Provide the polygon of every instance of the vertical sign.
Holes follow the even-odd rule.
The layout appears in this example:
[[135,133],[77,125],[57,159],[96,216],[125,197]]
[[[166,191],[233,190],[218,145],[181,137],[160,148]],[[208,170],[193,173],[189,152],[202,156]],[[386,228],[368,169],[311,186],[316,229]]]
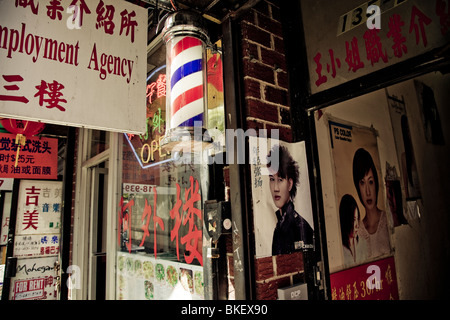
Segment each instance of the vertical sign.
[[19,258],[17,263],[16,276],[11,281],[10,299],[20,300],[25,299],[48,299],[52,300],[58,298],[56,277],[60,275],[57,267],[60,244],[62,189],[62,182],[54,181],[22,180],[20,183],[14,247],[13,256]]

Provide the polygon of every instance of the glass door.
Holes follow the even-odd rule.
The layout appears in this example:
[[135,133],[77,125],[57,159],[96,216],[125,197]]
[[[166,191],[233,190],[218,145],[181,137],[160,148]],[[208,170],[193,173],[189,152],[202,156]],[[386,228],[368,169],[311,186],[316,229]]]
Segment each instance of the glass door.
[[106,276],[106,215],[106,211],[107,207],[106,200],[108,192],[107,188],[108,170],[105,164],[107,161],[90,168],[91,181],[90,188],[90,222],[89,235],[90,239],[89,244],[89,294],[88,298],[94,300],[105,300]]

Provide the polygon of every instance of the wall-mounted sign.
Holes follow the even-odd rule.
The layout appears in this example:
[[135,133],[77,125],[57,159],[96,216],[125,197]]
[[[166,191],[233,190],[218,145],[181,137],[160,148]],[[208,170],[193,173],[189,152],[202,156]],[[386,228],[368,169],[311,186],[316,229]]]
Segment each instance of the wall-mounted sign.
[[57,257],[46,257],[48,258],[32,259],[18,259],[17,264],[16,275],[11,281],[10,300],[54,300],[58,299],[57,284],[55,265],[57,261]]
[[[16,139],[16,134],[0,133],[0,175],[4,178],[31,179],[56,179],[58,166],[58,140],[53,138],[33,137],[26,137],[23,147]],[[19,147],[21,152],[16,152]]]
[[3,190],[12,191],[13,187],[13,178],[5,178],[1,177],[0,180],[0,190]]
[[[17,211],[16,235],[33,235],[52,234],[59,235],[61,226],[62,198],[62,182],[57,181],[23,180],[20,182],[19,201]],[[49,236],[46,241],[50,242],[53,237]]]
[[22,180],[20,182],[13,256],[19,258],[17,263],[16,276],[11,281],[10,299],[19,300],[31,299],[36,300],[53,300],[58,298],[57,283],[56,278],[59,274],[59,269],[55,268],[57,264],[60,245],[62,190],[62,182],[56,181]]
[[399,300],[398,288],[395,264],[394,257],[388,258],[335,273],[330,275],[331,293],[332,300]]
[[0,116],[33,120],[39,120],[44,122],[121,132],[142,133],[145,129],[145,103],[147,26],[147,10],[125,1],[99,0],[73,1],[69,0],[47,1],[16,1],[0,0]]
[[[288,254],[307,249],[313,249],[313,229],[314,229],[305,146],[305,142],[287,143],[274,139],[250,137],[251,178],[254,210],[259,213],[254,217],[255,238],[256,248],[255,256],[259,258],[281,254]],[[270,157],[270,163],[267,162]]]
[[[440,0],[427,1],[411,0],[395,0],[379,1],[350,0],[333,2],[327,1],[308,0],[302,2],[303,22],[309,69],[311,92],[314,94],[403,61],[447,44],[450,39],[450,29],[448,19],[448,1]],[[375,5],[378,10],[367,10],[371,5]]]

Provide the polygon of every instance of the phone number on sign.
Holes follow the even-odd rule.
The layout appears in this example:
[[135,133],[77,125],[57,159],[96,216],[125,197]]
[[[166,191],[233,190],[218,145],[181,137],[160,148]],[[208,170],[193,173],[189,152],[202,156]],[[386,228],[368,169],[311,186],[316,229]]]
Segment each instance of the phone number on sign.
[[123,193],[139,193],[143,194],[147,193],[151,193],[156,186],[151,185],[139,184],[134,184],[124,183],[123,186]]

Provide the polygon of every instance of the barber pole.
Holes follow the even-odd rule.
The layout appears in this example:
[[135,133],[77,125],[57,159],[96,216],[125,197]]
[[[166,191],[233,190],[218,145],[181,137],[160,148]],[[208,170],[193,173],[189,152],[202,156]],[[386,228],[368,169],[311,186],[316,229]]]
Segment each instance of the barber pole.
[[181,136],[185,136],[186,131],[192,134],[195,127],[200,127],[205,128],[207,119],[206,104],[207,99],[206,75],[206,47],[207,35],[206,30],[203,25],[201,16],[189,11],[180,10],[174,13],[166,19],[163,38],[166,44],[166,60],[167,66],[166,71],[167,77],[166,81],[167,85],[166,114],[166,138],[171,141],[179,140]]
[[170,55],[170,81],[171,93],[170,97],[171,111],[171,128],[179,127],[194,127],[194,121],[199,121],[203,122],[204,101],[204,77],[203,72],[205,68],[203,56],[204,49],[204,45],[201,40],[190,36],[185,37],[177,37],[172,40],[173,44]]

